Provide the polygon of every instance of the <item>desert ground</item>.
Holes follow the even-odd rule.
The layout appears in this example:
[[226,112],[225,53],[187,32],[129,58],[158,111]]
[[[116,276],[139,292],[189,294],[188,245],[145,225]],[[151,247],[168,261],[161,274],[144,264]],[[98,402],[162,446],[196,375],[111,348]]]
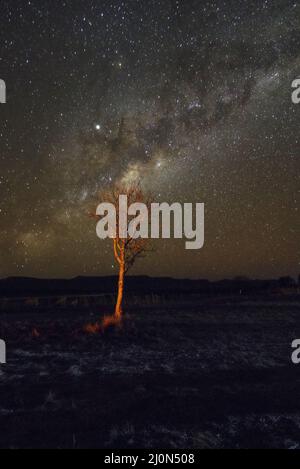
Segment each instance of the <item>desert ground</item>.
[[291,363],[291,342],[300,336],[300,298],[221,297],[204,299],[194,304],[128,307],[122,328],[115,328],[94,334],[86,330],[86,324],[93,324],[109,312],[102,308],[68,308],[60,311],[35,309],[17,312],[2,312],[0,316],[0,335],[7,343],[7,365],[0,365],[0,448],[7,448],[238,448],[300,448],[300,368]]

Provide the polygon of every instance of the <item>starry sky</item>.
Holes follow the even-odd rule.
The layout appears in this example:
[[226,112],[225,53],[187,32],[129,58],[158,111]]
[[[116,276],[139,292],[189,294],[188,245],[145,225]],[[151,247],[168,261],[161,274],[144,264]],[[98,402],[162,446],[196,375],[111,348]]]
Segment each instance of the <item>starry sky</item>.
[[299,139],[300,107],[291,102],[291,82],[300,76],[300,2],[283,0],[271,1],[121,0],[48,0],[1,0],[0,57],[0,78],[7,82],[7,104],[0,105],[0,276],[72,277],[79,275],[110,275],[117,272],[110,243],[96,238],[95,222],[86,215],[97,203],[97,193],[117,182],[141,181],[146,190],[150,189],[156,201],[205,203],[205,247],[198,251],[185,251],[184,240],[155,240],[155,252],[137,263],[131,274],[217,279],[238,276],[264,278],[299,274]]

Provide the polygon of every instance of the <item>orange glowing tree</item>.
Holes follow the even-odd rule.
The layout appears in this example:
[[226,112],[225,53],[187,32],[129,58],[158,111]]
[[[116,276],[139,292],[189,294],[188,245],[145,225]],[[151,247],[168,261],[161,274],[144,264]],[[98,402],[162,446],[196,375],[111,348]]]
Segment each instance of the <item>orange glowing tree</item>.
[[[120,323],[123,316],[123,302],[124,294],[125,276],[135,263],[138,258],[144,257],[147,253],[151,251],[150,246],[150,239],[132,236],[128,235],[130,221],[130,217],[128,217],[126,230],[128,234],[124,238],[124,233],[120,234],[120,211],[119,200],[120,196],[127,196],[127,203],[128,207],[136,203],[143,203],[149,210],[151,205],[151,199],[150,195],[144,193],[139,184],[132,184],[130,185],[115,185],[112,189],[104,191],[100,193],[100,201],[114,205],[116,212],[116,228],[115,235],[112,239],[113,245],[113,251],[116,262],[119,267],[118,284],[118,292],[114,315],[105,320],[106,324],[115,323]],[[140,213],[140,221],[142,221],[142,217]],[[96,215],[97,220],[101,218]]]

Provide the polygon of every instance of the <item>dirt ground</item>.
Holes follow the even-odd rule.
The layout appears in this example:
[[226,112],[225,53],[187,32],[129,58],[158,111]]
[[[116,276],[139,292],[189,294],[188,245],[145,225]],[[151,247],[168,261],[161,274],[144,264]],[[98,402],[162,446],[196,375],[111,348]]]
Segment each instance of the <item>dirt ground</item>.
[[7,343],[7,364],[0,367],[0,448],[254,448],[300,448],[300,367],[291,363],[291,342],[300,336],[300,300],[277,299],[265,301],[253,298],[221,298],[217,300],[204,300],[197,305],[169,307],[136,308],[128,313],[122,329],[107,330],[104,334],[88,334],[83,330],[86,324],[95,322],[106,311],[78,311],[21,313],[1,314],[0,319],[0,336]]

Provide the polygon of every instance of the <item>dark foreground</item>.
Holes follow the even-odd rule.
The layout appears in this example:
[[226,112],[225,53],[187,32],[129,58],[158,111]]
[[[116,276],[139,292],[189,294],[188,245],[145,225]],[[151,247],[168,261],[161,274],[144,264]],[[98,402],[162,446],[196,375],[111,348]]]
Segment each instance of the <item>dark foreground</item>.
[[0,447],[9,448],[83,448],[250,448],[255,447],[300,448],[300,365],[296,366],[291,363],[291,342],[300,336],[300,300],[294,299],[242,299],[204,300],[199,306],[156,307],[131,310],[122,330],[109,330],[104,334],[91,335],[83,331],[84,324],[97,320],[97,316],[72,310],[59,315],[51,313],[2,314],[0,318],[0,337],[7,342],[7,365],[0,367]]

